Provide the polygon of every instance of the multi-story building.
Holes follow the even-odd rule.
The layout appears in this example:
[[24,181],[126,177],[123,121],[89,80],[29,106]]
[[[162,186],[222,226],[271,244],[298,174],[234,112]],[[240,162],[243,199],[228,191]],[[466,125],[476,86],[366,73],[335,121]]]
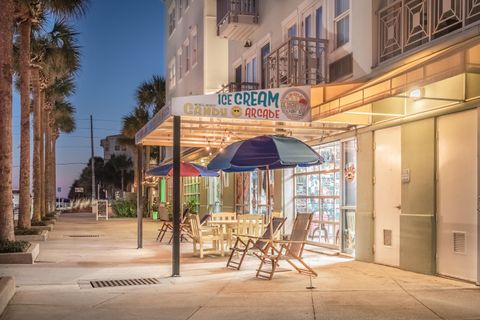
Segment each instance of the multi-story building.
[[380,263],[418,272],[450,276],[476,282],[480,280],[479,248],[479,230],[478,127],[480,90],[477,84],[480,61],[480,37],[479,33],[480,7],[475,0],[256,0],[193,0],[189,1],[168,1],[169,22],[168,59],[168,97],[306,85],[311,87],[312,125],[326,125],[335,130],[326,133],[321,131],[305,140],[316,149],[325,161],[321,166],[276,172],[267,180],[264,172],[230,175],[220,188],[226,190],[221,197],[224,206],[242,213],[261,213],[266,211],[266,181],[272,180],[273,210],[280,211],[291,220],[297,212],[311,212],[315,216],[308,237],[309,244],[324,246],[354,255],[357,260]]
[[216,36],[216,0],[168,0],[166,3],[168,15],[167,42],[167,101],[176,96],[199,95],[216,92],[221,85],[227,81],[228,71],[225,67],[228,61],[228,41]]
[[135,161],[135,156],[133,148],[121,143],[122,135],[112,135],[106,137],[100,141],[100,145],[102,146],[104,153],[103,157],[105,162],[111,159],[112,156],[118,156],[123,155],[129,158],[133,161]]

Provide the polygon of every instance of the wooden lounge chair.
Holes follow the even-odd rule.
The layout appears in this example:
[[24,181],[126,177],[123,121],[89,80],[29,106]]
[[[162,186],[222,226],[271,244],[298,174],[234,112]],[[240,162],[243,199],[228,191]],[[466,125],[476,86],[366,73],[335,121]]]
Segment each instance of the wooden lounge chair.
[[[193,252],[195,256],[198,252],[201,259],[207,253],[218,253],[224,256],[223,241],[223,233],[221,228],[217,227],[210,227],[202,226],[199,219],[198,215],[191,215],[190,220],[192,234],[191,232],[191,236],[193,241]],[[208,249],[205,247],[205,243],[212,241],[212,247]],[[197,243],[199,246],[199,250],[197,250]]]
[[[173,221],[164,221],[161,228],[157,230],[159,231],[156,240],[161,242],[163,239],[167,231],[173,231]],[[185,208],[182,215],[182,219],[181,224],[184,224],[187,218],[189,212],[189,208]]]
[[[302,274],[313,276],[317,276],[317,274],[302,258],[302,254],[312,219],[313,214],[298,213],[294,222],[290,239],[285,241],[277,240],[270,241],[264,249],[255,254],[258,256],[261,261],[258,269],[256,275],[258,278],[271,280],[272,279],[280,261],[283,260],[287,261],[295,270]],[[294,263],[294,261],[298,262],[299,264]]]
[[[231,253],[228,261],[226,267],[233,268],[239,270],[248,251],[258,251],[263,252],[267,247],[271,238],[270,228],[270,224],[268,224],[262,236],[260,237],[246,237],[238,234],[236,241],[234,245],[231,249]],[[273,238],[278,233],[284,224],[287,218],[273,217],[272,222]],[[234,261],[233,259],[234,255],[239,255],[239,261]],[[245,242],[245,237],[247,239]]]

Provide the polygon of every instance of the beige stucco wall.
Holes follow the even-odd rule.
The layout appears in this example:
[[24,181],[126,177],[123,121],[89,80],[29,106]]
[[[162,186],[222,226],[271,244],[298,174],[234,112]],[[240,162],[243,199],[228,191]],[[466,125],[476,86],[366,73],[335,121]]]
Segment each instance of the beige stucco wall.
[[373,185],[374,163],[373,140],[373,132],[367,132],[357,136],[357,206],[355,224],[355,256],[357,260],[369,262],[373,262],[374,258],[373,246],[374,244],[374,225],[373,214],[374,206]]

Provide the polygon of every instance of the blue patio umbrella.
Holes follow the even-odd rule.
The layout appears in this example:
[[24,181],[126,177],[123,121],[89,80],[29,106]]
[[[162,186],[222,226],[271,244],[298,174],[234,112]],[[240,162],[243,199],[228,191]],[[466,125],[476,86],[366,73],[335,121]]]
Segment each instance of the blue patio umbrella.
[[212,160],[207,167],[210,170],[222,170],[226,172],[235,172],[250,171],[257,168],[262,169],[275,169],[290,168],[298,166],[309,166],[323,164],[323,158],[309,146],[303,142],[295,138],[276,135],[265,135],[256,137],[246,140],[233,143],[227,147]]
[[[264,170],[288,168],[293,168],[299,166],[309,166],[318,165],[323,163],[323,158],[309,146],[303,142],[295,138],[277,135],[264,135],[233,143],[227,147],[220,153],[208,164],[207,168],[211,170],[222,170],[226,172],[238,172],[251,171],[258,168]],[[267,188],[267,212],[269,216],[271,204],[270,199],[270,188]],[[269,175],[267,172],[267,187],[269,185]],[[273,234],[273,229],[270,233]]]

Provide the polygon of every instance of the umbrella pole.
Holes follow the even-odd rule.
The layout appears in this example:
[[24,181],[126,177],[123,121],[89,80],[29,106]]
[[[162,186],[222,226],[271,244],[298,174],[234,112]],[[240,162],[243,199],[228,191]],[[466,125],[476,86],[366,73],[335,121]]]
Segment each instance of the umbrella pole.
[[270,222],[269,224],[270,228],[270,237],[272,241],[273,239],[273,230],[272,219],[271,210],[270,187],[270,174],[269,176],[270,170],[268,164],[266,167],[266,185],[267,191],[266,189],[267,199],[267,216]]

